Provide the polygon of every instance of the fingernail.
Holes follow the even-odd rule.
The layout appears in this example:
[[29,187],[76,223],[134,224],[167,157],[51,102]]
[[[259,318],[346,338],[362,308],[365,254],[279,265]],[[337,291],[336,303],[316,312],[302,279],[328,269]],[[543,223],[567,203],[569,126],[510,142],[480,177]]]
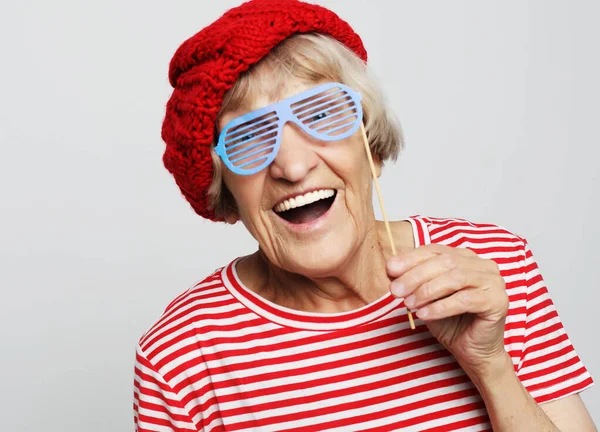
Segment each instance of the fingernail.
[[391,286],[391,292],[397,297],[404,297],[406,293],[406,289],[402,283],[400,282],[393,282]]
[[400,259],[396,258],[392,258],[388,263],[388,267],[390,271],[395,273],[400,272],[404,269],[404,264]]
[[415,304],[415,297],[414,295],[410,295],[404,299],[404,302],[407,307],[412,308]]
[[426,308],[425,308],[418,310],[416,313],[418,317],[424,319],[422,318],[427,318],[428,314],[429,316],[429,310]]

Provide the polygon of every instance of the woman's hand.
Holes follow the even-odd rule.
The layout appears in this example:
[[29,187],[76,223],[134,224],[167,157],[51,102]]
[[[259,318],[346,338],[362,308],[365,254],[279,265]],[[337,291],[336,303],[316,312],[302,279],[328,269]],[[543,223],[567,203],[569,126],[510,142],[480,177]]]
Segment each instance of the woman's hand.
[[435,244],[431,244],[406,252],[400,253],[388,261],[387,270],[389,275],[393,280],[390,290],[396,297],[404,297],[405,305],[411,310],[417,310],[416,315],[424,321],[435,338],[450,351],[469,375],[483,373],[501,364],[506,365],[507,354],[504,348],[504,329],[508,306],[508,297],[506,293],[504,281],[495,262],[480,258],[472,250]]

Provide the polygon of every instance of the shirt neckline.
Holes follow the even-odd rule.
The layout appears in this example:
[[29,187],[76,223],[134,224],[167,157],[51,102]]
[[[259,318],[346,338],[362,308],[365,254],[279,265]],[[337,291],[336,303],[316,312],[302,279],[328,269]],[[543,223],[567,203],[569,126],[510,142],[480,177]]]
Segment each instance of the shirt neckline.
[[[384,316],[398,307],[403,306],[403,299],[394,297],[390,292],[371,303],[355,310],[337,313],[323,313],[305,312],[281,306],[260,296],[245,286],[240,279],[235,268],[241,258],[238,257],[221,270],[221,278],[226,289],[242,304],[256,314],[269,321],[282,326],[308,330],[332,331],[344,329],[368,323]],[[415,248],[430,243],[430,239],[427,224],[421,219],[417,217],[410,217],[405,220],[411,223],[413,231],[413,236]]]

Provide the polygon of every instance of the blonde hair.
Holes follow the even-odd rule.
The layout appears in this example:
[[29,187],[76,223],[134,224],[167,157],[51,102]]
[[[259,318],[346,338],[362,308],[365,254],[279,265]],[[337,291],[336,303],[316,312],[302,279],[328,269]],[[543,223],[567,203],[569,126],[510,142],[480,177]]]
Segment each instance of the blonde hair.
[[[399,121],[387,106],[382,93],[375,79],[371,76],[365,63],[352,51],[340,42],[328,36],[315,33],[293,35],[281,43],[259,62],[239,77],[233,87],[226,93],[216,124],[225,112],[250,106],[257,94],[264,94],[266,88],[274,94],[266,94],[271,100],[276,100],[280,92],[285,90],[286,84],[291,79],[317,83],[322,81],[339,82],[349,86],[362,95],[363,118],[371,152],[383,162],[390,160],[396,160],[400,151],[404,146],[404,139]],[[211,150],[213,165],[213,180],[208,192],[212,209],[217,217],[223,218],[232,212],[238,212],[234,199],[222,180],[223,165],[213,146]]]

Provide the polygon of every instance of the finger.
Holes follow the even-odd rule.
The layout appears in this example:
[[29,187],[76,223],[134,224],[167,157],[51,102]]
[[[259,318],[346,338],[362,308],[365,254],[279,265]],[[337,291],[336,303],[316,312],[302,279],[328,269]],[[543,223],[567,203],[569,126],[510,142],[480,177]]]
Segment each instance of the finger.
[[391,293],[398,297],[405,297],[411,294],[423,284],[428,282],[444,273],[457,269],[467,271],[471,271],[487,272],[491,271],[496,267],[495,263],[478,258],[469,258],[455,254],[444,254],[438,255],[434,255],[425,261],[422,261],[406,271],[393,281],[390,287]]
[[474,252],[469,249],[463,248],[453,248],[448,246],[437,244],[428,244],[430,245],[423,246],[404,252],[399,253],[395,256],[389,259],[387,265],[387,272],[390,277],[398,277],[411,268],[433,257],[444,254],[446,255],[461,256],[468,258],[479,258]]
[[477,314],[480,318],[495,321],[505,318],[508,308],[508,297],[505,292],[484,290],[475,288],[470,288],[457,291],[452,295],[443,299],[434,302],[420,309],[416,312],[417,316],[422,319],[427,321],[432,320],[437,320],[468,313]]
[[405,305],[410,309],[419,308],[448,296],[460,290],[470,288],[478,288],[486,291],[491,288],[504,289],[504,285],[500,286],[498,279],[492,274],[479,271],[475,265],[471,268],[464,266],[444,272],[420,285],[408,296],[404,300]]

